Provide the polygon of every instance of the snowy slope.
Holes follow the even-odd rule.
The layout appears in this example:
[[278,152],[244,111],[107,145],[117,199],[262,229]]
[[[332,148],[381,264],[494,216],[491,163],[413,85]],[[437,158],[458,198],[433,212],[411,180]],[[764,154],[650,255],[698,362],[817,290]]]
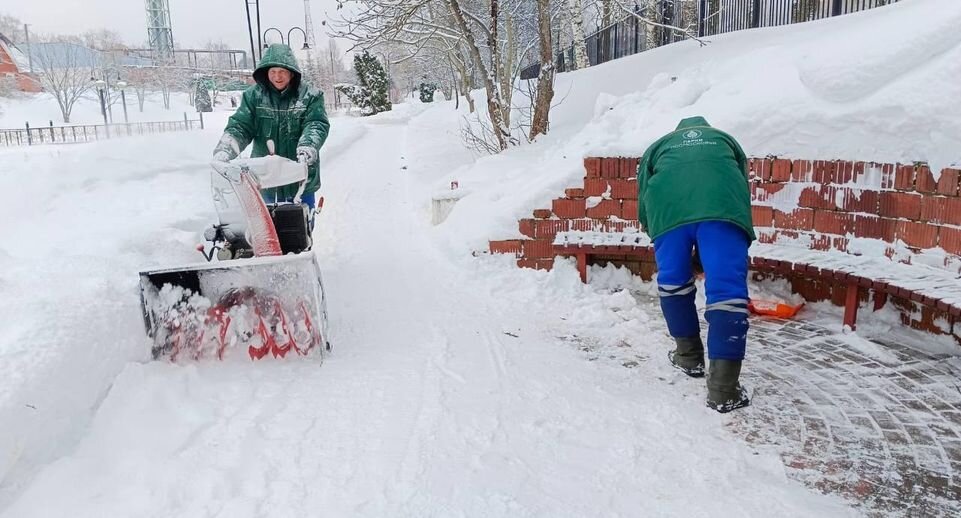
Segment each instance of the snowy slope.
[[526,146],[474,162],[439,178],[432,188],[443,191],[453,178],[472,193],[460,202],[442,231],[455,250],[485,248],[487,239],[517,236],[516,221],[535,207],[545,207],[567,187],[577,185],[584,173],[581,159],[586,156],[641,156],[647,146],[687,116],[701,115],[739,139],[749,155],[880,161],[929,161],[936,172],[953,163],[961,163],[961,102],[961,48],[961,2],[954,0],[907,0],[893,5],[812,23],[738,32],[710,38],[709,44],[701,48],[696,42],[682,42],[580,71],[558,75],[550,133],[535,146]]

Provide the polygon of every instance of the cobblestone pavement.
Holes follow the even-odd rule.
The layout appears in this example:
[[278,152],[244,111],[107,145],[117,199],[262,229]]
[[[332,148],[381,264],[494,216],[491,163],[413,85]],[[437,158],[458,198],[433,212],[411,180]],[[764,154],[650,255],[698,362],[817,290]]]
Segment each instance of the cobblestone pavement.
[[752,443],[778,446],[790,475],[824,492],[835,493],[858,502],[868,516],[961,516],[961,361],[955,356],[929,354],[892,343],[878,343],[875,355],[860,352],[829,331],[806,322],[754,318],[750,335],[750,367],[745,367],[744,383],[754,392],[754,411],[733,418],[731,429]]
[[[893,343],[874,342],[858,348],[848,344],[837,333],[803,320],[752,318],[747,362],[741,380],[753,394],[752,407],[729,414],[729,428],[750,443],[779,450],[788,475],[822,492],[841,495],[869,517],[961,517],[961,356],[933,355]],[[661,357],[661,351],[644,353],[624,346],[615,352],[605,351],[600,355],[630,368],[651,358]],[[654,328],[667,334],[659,310],[650,295],[634,293],[643,308],[649,308]]]

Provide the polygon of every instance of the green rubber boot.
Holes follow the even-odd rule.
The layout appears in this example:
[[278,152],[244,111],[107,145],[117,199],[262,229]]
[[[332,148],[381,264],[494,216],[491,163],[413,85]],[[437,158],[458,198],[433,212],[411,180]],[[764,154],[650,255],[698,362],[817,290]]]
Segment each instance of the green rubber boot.
[[706,402],[707,406],[721,413],[726,413],[736,409],[748,406],[750,402],[747,391],[738,383],[742,362],[730,360],[711,360],[707,377],[707,383],[708,393]]
[[675,338],[677,346],[675,350],[669,351],[668,356],[671,363],[674,367],[680,370],[690,377],[699,378],[704,376],[704,346],[699,336],[685,338]]

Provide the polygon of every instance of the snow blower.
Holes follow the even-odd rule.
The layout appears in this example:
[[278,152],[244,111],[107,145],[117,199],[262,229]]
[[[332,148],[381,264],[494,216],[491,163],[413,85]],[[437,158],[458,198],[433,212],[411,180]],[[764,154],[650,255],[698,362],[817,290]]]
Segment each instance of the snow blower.
[[253,361],[269,355],[281,358],[292,352],[298,355],[314,354],[323,358],[328,350],[326,302],[320,269],[311,247],[311,216],[308,206],[300,202],[298,194],[293,203],[265,203],[260,194],[261,189],[296,183],[304,184],[307,174],[305,165],[274,155],[213,164],[211,187],[219,222],[204,231],[205,243],[196,246],[207,261],[184,266],[140,272],[141,303],[147,335],[153,339],[152,354],[155,359],[166,357],[173,361],[211,357],[222,359],[233,349],[245,350]]

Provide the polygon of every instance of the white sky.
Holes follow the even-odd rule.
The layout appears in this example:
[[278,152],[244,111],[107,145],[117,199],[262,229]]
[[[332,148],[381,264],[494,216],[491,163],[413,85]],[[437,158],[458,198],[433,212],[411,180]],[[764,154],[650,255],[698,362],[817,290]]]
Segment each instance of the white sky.
[[[146,12],[144,0],[1,0],[0,13],[12,15],[29,24],[31,33],[79,34],[88,30],[105,28],[118,32],[129,46],[146,46]],[[233,48],[250,50],[244,0],[169,0],[174,40],[181,48],[200,47],[208,41],[223,41]],[[260,0],[261,28],[278,27],[286,35],[291,26],[304,26],[303,0]],[[336,16],[336,0],[310,0],[315,36],[319,45],[326,46],[327,28],[320,24],[330,16]],[[302,38],[298,30],[291,34],[295,48],[299,46]],[[271,42],[278,42],[277,31],[270,31]],[[342,42],[340,46],[344,51],[348,46]],[[251,20],[255,17],[251,6]],[[254,37],[256,42],[256,25]]]

